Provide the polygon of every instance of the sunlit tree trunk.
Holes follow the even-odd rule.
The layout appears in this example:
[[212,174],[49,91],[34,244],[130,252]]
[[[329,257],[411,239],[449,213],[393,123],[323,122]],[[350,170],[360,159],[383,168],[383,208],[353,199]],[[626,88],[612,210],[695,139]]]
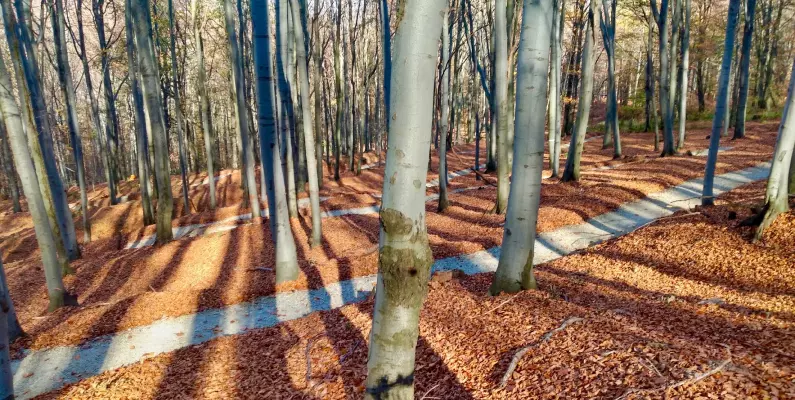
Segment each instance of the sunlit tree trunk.
[[506,210],[510,187],[509,173],[510,163],[509,151],[511,152],[508,124],[510,120],[508,101],[508,74],[509,70],[508,61],[508,44],[507,31],[506,0],[495,0],[494,34],[495,48],[494,81],[495,102],[497,111],[497,115],[495,120],[497,136],[497,197],[494,212],[502,215]]
[[334,36],[333,51],[334,64],[335,86],[336,99],[335,104],[336,110],[336,114],[334,130],[334,155],[335,159],[334,168],[334,179],[340,181],[340,175],[339,170],[341,161],[340,156],[342,143],[341,132],[343,128],[344,120],[344,112],[343,105],[344,101],[343,94],[342,57],[340,49],[341,45],[342,5],[341,0],[337,0],[336,4],[337,12],[335,23],[336,25],[336,32]]
[[178,73],[176,51],[176,32],[175,28],[173,0],[168,0],[169,23],[170,33],[170,48],[172,71],[172,88],[174,99],[174,103],[177,126],[176,125],[178,147],[178,151],[180,170],[182,183],[183,205],[183,214],[191,214],[190,202],[188,196],[187,169],[187,160],[185,138],[182,115],[181,101],[179,89]]
[[551,36],[551,61],[549,91],[549,157],[551,173],[551,177],[558,177],[560,164],[561,138],[561,96],[560,91],[561,85],[562,41],[565,24],[565,0],[554,0]]
[[765,200],[763,211],[764,215],[755,235],[756,240],[761,238],[764,232],[775,220],[779,214],[789,211],[789,187],[792,182],[793,159],[793,152],[795,152],[795,62],[793,62],[788,94],[783,113],[767,185]]
[[442,65],[440,103],[441,108],[439,128],[439,145],[437,150],[439,159],[439,197],[437,211],[442,213],[449,205],[447,183],[447,137],[449,133],[450,125],[450,59],[452,26],[449,21],[450,10],[444,10],[442,38]]
[[[728,96],[731,64],[732,60],[732,51],[734,47],[735,37],[735,29],[738,17],[740,4],[740,0],[730,0],[728,13],[724,46],[724,52],[721,65],[718,90],[718,94],[716,100],[716,109],[713,119],[712,132],[710,138],[710,145],[706,164],[702,200],[702,205],[706,206],[710,206],[714,204],[713,185],[719,147],[724,115],[726,111],[727,104],[726,100]],[[788,149],[792,149],[791,145]]]
[[[317,173],[317,159],[315,153],[315,139],[313,129],[313,119],[310,106],[310,99],[309,80],[304,31],[299,25],[295,31],[298,73],[298,82],[300,90],[302,109],[304,144],[304,149],[298,149],[305,152],[306,156],[307,170],[312,218],[312,246],[320,245],[322,232],[321,227],[321,215],[319,201],[319,189]],[[294,21],[301,21],[300,5],[298,0],[291,0],[291,9]]]
[[240,152],[243,158],[241,167],[244,171],[245,183],[253,218],[261,217],[260,206],[257,193],[252,141],[249,137],[251,133],[246,112],[242,58],[235,22],[236,8],[231,0],[224,0],[223,4],[226,30],[229,45],[232,68],[233,93],[235,110],[236,123],[239,128],[239,140],[241,148]]
[[591,1],[591,6],[587,13],[587,17],[582,58],[582,70],[580,80],[579,100],[573,133],[568,151],[566,165],[561,180],[562,182],[578,181],[580,177],[580,162],[588,125],[593,94],[594,68],[595,59],[594,55],[595,35],[595,19],[600,11],[600,1]]
[[13,155],[14,161],[33,222],[36,239],[41,255],[49,301],[48,311],[52,311],[64,305],[77,305],[77,299],[66,291],[62,279],[62,266],[58,260],[55,238],[49,223],[43,197],[36,176],[36,171],[26,141],[20,110],[11,91],[12,84],[5,62],[5,55],[0,54],[0,110],[6,126]]
[[427,292],[427,285],[433,260],[425,223],[425,182],[429,157],[433,111],[433,91],[440,33],[442,29],[442,13],[446,6],[444,0],[403,0],[399,6],[394,49],[390,101],[394,119],[390,125],[386,162],[384,188],[380,217],[379,267],[368,358],[365,399],[414,399],[415,354],[419,331],[419,316],[421,307]]
[[149,0],[130,1],[131,9],[131,15],[134,21],[134,35],[144,103],[144,109],[146,114],[147,130],[152,137],[154,145],[154,167],[158,198],[157,205],[157,241],[163,244],[173,239],[171,224],[173,209],[173,201],[170,183],[167,137],[163,109],[163,102],[159,88],[160,77],[157,63],[154,56],[154,44],[152,38],[152,28],[149,4]]
[[687,105],[688,94],[689,70],[690,36],[691,12],[691,0],[679,0],[684,2],[684,19],[681,51],[682,63],[682,76],[680,94],[679,121],[679,139],[677,145],[677,149],[683,148],[685,143],[686,131]]
[[523,14],[518,59],[515,135],[512,175],[513,183],[511,187],[499,264],[490,289],[491,294],[537,288],[533,271],[534,246],[541,192],[544,151],[545,108],[547,104],[547,89],[550,39],[553,27],[554,0],[525,0]]
[[276,251],[276,282],[284,282],[296,279],[299,275],[296,248],[291,228],[287,202],[286,187],[282,170],[280,150],[277,139],[274,101],[275,96],[271,63],[270,37],[267,0],[251,0],[251,9],[254,37],[253,49],[256,74],[257,96],[261,159],[266,170],[267,191],[271,232]]
[[204,41],[202,33],[204,25],[204,19],[202,15],[202,6],[199,0],[191,0],[191,8],[193,23],[193,30],[194,42],[196,47],[195,54],[197,66],[197,73],[196,88],[199,98],[199,112],[200,116],[204,142],[209,185],[208,189],[209,193],[210,209],[217,208],[216,191],[213,150],[214,146],[213,135],[212,115],[207,90],[207,82],[204,54]]
[[617,0],[612,0],[608,9],[608,0],[602,0],[603,6],[600,16],[600,23],[604,47],[607,54],[608,69],[607,74],[608,83],[607,116],[605,123],[605,131],[603,149],[607,146],[612,145],[614,149],[613,159],[620,158],[622,154],[618,114],[618,108],[615,67],[616,46],[615,42],[616,16]]
[[106,106],[105,135],[106,148],[109,150],[107,156],[109,163],[111,181],[113,182],[112,204],[115,204],[116,182],[121,172],[119,166],[119,136],[120,132],[118,114],[116,107],[115,95],[112,84],[111,77],[110,50],[108,46],[104,22],[105,0],[92,0],[92,11],[97,32],[97,37],[99,46],[102,75],[102,83]]
[[69,132],[75,163],[81,201],[81,210],[85,242],[89,242],[91,238],[91,227],[88,212],[88,204],[83,157],[82,142],[79,125],[79,118],[77,112],[77,103],[65,39],[64,14],[62,0],[53,0],[54,4],[50,4],[51,19],[58,71],[58,75],[66,107]]

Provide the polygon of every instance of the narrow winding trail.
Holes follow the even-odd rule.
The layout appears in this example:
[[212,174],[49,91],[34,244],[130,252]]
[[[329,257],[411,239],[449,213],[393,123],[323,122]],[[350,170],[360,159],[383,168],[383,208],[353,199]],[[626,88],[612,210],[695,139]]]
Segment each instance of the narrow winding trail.
[[[63,346],[28,352],[23,359],[12,362],[17,397],[21,399],[31,398],[92,376],[146,359],[155,355],[170,352],[225,336],[240,334],[249,330],[270,327],[282,322],[304,317],[314,312],[328,310],[364,300],[369,296],[375,284],[376,276],[371,275],[335,283],[313,290],[302,290],[262,297],[254,301],[157,321],[151,324],[99,337],[89,342],[75,346]],[[600,215],[580,224],[566,226],[539,235],[536,245],[534,263],[539,264],[553,260],[603,241],[626,234],[655,220],[699,204],[703,180],[699,179],[685,182],[635,201],[624,204],[614,211]],[[458,270],[468,274],[496,271],[500,249],[495,247],[484,251],[437,260],[433,266],[433,271]],[[752,167],[715,176],[715,195],[720,194],[746,184],[766,178],[769,171],[769,162]]]

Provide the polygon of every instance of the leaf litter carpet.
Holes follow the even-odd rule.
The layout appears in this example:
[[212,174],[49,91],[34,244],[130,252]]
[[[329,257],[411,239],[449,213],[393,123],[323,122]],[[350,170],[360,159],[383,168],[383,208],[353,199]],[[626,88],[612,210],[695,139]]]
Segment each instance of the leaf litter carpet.
[[[760,242],[751,244],[752,229],[738,226],[759,204],[746,199],[763,191],[763,185],[753,183],[721,198],[715,208],[682,211],[623,237],[536,267],[541,290],[491,297],[486,294],[492,273],[433,280],[422,313],[417,358],[416,384],[418,397],[451,399],[588,398],[786,399],[795,397],[795,313],[795,252],[795,214],[782,215]],[[95,376],[41,398],[277,398],[338,399],[362,397],[372,300],[285,323],[153,357],[137,364]],[[501,389],[500,383],[515,352],[531,346]],[[541,338],[572,317],[582,318],[534,346]]]

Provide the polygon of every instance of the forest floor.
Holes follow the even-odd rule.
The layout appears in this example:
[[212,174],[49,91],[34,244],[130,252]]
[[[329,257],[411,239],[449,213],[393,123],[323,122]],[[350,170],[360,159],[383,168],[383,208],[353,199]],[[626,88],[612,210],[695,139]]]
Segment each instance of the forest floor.
[[[765,186],[756,182],[721,197],[717,207],[660,221],[629,235],[538,267],[541,291],[511,296],[487,297],[488,273],[433,284],[423,312],[416,387],[430,398],[594,397],[617,398],[629,388],[661,388],[713,367],[711,360],[732,360],[714,376],[667,392],[689,398],[710,394],[725,398],[795,397],[792,371],[795,312],[795,251],[795,215],[782,216],[762,242],[751,244],[749,229],[737,226],[761,201]],[[244,224],[225,232],[181,239],[167,245],[125,250],[125,244],[152,232],[140,227],[140,204],[135,198],[135,181],[121,188],[130,201],[109,208],[105,190],[91,192],[94,241],[83,246],[84,258],[74,263],[78,274],[65,279],[68,289],[78,295],[81,306],[45,315],[46,297],[29,215],[3,215],[0,221],[7,228],[0,237],[13,298],[28,336],[13,344],[17,359],[30,350],[81,343],[95,337],[202,310],[231,305],[280,292],[315,288],[377,272],[378,214],[325,218],[323,248],[312,249],[306,244],[311,219],[304,215],[293,221],[303,273],[298,281],[276,287],[270,267],[273,253],[266,224]],[[338,398],[358,396],[364,376],[371,300],[157,356],[139,363],[87,379],[52,395],[73,398],[283,397]],[[646,133],[624,136],[625,160],[612,160],[599,139],[586,143],[582,182],[571,185],[545,179],[539,225],[541,232],[583,222],[621,205],[703,175],[704,157],[681,156],[659,159]],[[452,194],[450,210],[438,215],[433,201],[428,203],[428,228],[435,259],[491,249],[501,242],[503,217],[489,214],[496,191],[488,187]],[[376,167],[325,185],[323,209],[330,210],[378,205],[384,167]],[[743,169],[770,160],[778,124],[750,124],[748,139],[722,143],[727,149],[719,155],[718,174]],[[213,221],[247,212],[234,203],[240,201],[239,175],[221,171],[219,210],[207,212],[202,175],[191,176],[198,211],[175,219],[174,226]],[[527,354],[504,389],[496,388],[514,352],[574,316],[583,318]],[[473,146],[460,146],[450,159],[450,171],[463,170],[474,163]],[[695,151],[707,148],[706,129],[693,125],[686,148]],[[453,189],[485,186],[471,174],[450,181]],[[660,390],[630,394],[638,398],[661,396]]]

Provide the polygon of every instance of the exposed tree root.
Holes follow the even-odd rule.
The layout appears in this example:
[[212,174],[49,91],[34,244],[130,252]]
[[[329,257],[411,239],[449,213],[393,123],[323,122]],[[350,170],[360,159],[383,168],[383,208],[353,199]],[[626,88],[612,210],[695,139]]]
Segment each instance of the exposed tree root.
[[558,327],[546,333],[537,341],[518,350],[513,357],[507,369],[500,382],[500,388],[504,388],[506,385],[508,380],[517,367],[518,363],[525,354],[531,349],[550,340],[553,335],[558,332],[563,330],[570,325],[583,320],[583,318],[575,317],[569,317]]

